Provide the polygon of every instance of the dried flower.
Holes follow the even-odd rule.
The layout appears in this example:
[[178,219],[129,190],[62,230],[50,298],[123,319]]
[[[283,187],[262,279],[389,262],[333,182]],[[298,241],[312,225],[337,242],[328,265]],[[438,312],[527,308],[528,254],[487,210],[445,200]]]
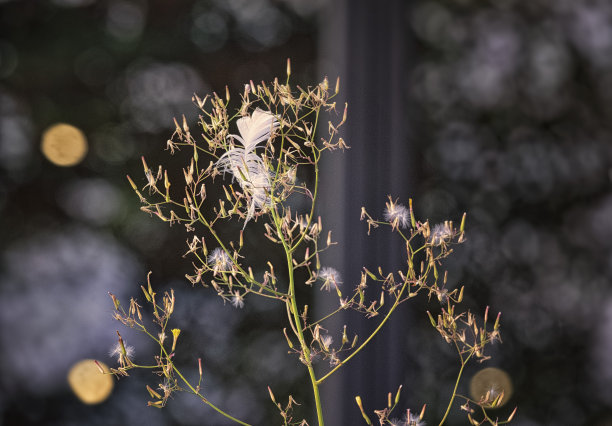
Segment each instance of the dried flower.
[[241,295],[239,291],[233,291],[233,296],[231,300],[231,304],[236,308],[243,308],[244,306],[244,299],[243,295]]
[[244,225],[253,217],[256,208],[261,209],[270,202],[269,195],[271,187],[271,176],[268,168],[261,157],[255,153],[256,146],[269,138],[272,131],[278,126],[278,122],[272,113],[257,108],[250,116],[245,116],[236,121],[240,135],[228,136],[242,143],[243,147],[234,147],[230,149],[221,156],[216,164],[222,173],[229,172],[251,198]]
[[318,274],[318,278],[322,280],[323,282],[321,290],[325,290],[329,291],[333,288],[337,288],[342,282],[340,274],[336,269],[329,267],[324,267],[320,269]]
[[410,214],[408,208],[401,204],[395,204],[391,200],[386,204],[386,208],[384,212],[384,218],[394,226],[404,228],[406,228],[410,222]]
[[436,294],[438,301],[443,305],[447,303],[449,299],[449,295],[447,290],[445,289],[439,290]]
[[232,261],[228,254],[221,248],[217,247],[209,254],[207,258],[207,262],[208,266],[212,269],[214,274],[216,275],[220,272],[228,271],[231,269]]
[[111,349],[108,354],[112,357],[116,357],[118,362],[123,365],[127,360],[131,360],[133,357],[136,349],[132,346],[127,345],[123,345],[125,349],[125,354],[124,354],[121,343],[117,342]]
[[308,220],[306,216],[298,216],[300,217],[296,219],[296,223],[297,223],[300,229],[300,232],[303,232],[306,228],[308,225]]
[[320,341],[325,351],[329,350],[329,346],[333,343],[333,337],[329,335],[325,335],[323,336],[322,336]]
[[340,362],[340,361],[335,351],[333,350],[332,350],[329,355],[329,358],[330,366],[335,366],[339,364]]
[[410,413],[405,416],[404,423],[407,426],[425,426],[426,422],[422,420],[419,414]]
[[286,173],[286,182],[292,185],[296,183],[295,182],[297,177],[297,167],[295,166],[293,166],[289,168]]
[[436,224],[433,229],[431,233],[430,240],[431,244],[436,245],[442,245],[446,243],[451,239],[452,235],[452,230],[449,224],[445,222],[445,223]]
[[176,389],[177,389],[176,383],[172,381],[167,378],[165,378],[162,383],[159,383],[158,388],[160,390],[164,393],[164,398],[166,398]]

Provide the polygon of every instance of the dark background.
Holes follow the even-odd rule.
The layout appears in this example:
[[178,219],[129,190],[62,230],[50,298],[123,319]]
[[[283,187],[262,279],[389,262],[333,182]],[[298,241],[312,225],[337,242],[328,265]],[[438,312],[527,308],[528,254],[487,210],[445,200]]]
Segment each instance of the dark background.
[[[248,80],[270,80],[285,73],[285,58],[292,58],[294,81],[306,85],[340,74],[350,114],[344,136],[352,149],[326,159],[321,211],[341,244],[329,257],[352,286],[362,265],[401,268],[401,257],[385,236],[365,238],[366,226],[358,221],[361,205],[380,217],[387,194],[414,199],[417,214],[435,223],[468,212],[467,241],[447,263],[451,286],[466,285],[466,305],[479,313],[489,304],[493,312],[502,311],[502,344],[492,348],[493,360],[469,369],[461,392],[466,394],[470,376],[483,367],[495,366],[509,373],[515,386],[511,401],[495,415],[505,416],[518,404],[517,425],[608,425],[612,423],[612,289],[612,199],[610,188],[612,157],[612,3],[605,1],[536,0],[372,2],[275,0],[187,1],[14,0],[0,2],[0,425],[136,424],[163,425],[225,424],[190,395],[178,395],[162,410],[147,408],[145,385],[157,382],[144,370],[118,382],[109,400],[95,407],[81,404],[66,384],[67,369],[81,358],[96,358],[113,365],[108,353],[116,338],[108,290],[125,299],[136,295],[150,269],[156,289],[174,288],[177,294],[176,325],[183,330],[178,360],[188,374],[197,374],[196,357],[205,361],[205,391],[212,401],[255,424],[279,424],[265,388],[271,384],[277,396],[293,393],[307,417],[311,399],[301,370],[287,352],[278,325],[283,326],[283,311],[250,297],[243,311],[224,305],[212,292],[189,286],[183,277],[192,267],[184,257],[186,233],[142,214],[125,174],[144,184],[139,157],[144,154],[151,165],[166,162],[165,142],[173,131],[172,117],[184,114],[195,123],[192,93],[224,92],[226,83],[236,94]],[[427,424],[438,424],[458,368],[450,349],[427,323],[424,300],[407,306],[367,353],[326,388],[324,403],[330,413],[329,424],[360,424],[353,397],[363,395],[368,411],[383,407],[387,392],[404,385],[403,407],[415,410],[428,403]],[[43,131],[56,122],[72,123],[86,134],[90,149],[82,164],[68,168],[57,167],[45,159],[39,148]],[[146,363],[155,350],[147,341],[122,329],[122,334],[136,349],[136,361]],[[466,425],[465,416],[456,408],[447,424]],[[347,318],[354,327],[370,327]]]

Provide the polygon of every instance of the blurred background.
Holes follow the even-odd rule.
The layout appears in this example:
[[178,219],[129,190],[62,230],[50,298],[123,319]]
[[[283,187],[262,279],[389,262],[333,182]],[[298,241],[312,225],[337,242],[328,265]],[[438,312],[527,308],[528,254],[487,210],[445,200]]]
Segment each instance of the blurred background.
[[[192,94],[242,90],[244,83],[284,76],[286,58],[292,58],[294,82],[306,85],[339,75],[350,114],[344,137],[352,149],[326,159],[321,212],[340,244],[325,260],[343,273],[346,287],[357,283],[361,265],[401,269],[401,254],[388,235],[366,237],[366,226],[358,220],[361,205],[380,218],[388,193],[404,202],[412,196],[418,216],[436,223],[468,212],[467,240],[446,263],[450,287],[466,285],[466,306],[482,314],[488,304],[494,313],[502,311],[502,344],[492,347],[490,362],[469,367],[460,392],[468,395],[471,380],[483,367],[495,367],[510,376],[509,403],[491,414],[505,418],[517,404],[516,425],[612,425],[612,201],[612,3],[605,0],[432,0],[428,1],[238,0],[165,1],[159,0],[0,0],[0,425],[222,425],[227,423],[189,395],[176,395],[163,410],[146,407],[146,384],[155,385],[158,379],[143,370],[115,383],[108,397],[98,404],[84,404],[69,387],[68,373],[80,360],[93,358],[115,366],[109,352],[116,340],[116,328],[136,350],[135,361],[146,364],[155,351],[150,342],[113,322],[109,290],[122,299],[137,296],[149,270],[157,293],[173,287],[178,297],[174,326],[182,329],[177,361],[187,374],[197,378],[197,357],[204,359],[205,395],[237,416],[260,425],[281,423],[265,389],[270,384],[277,396],[293,393],[305,417],[311,409],[309,391],[296,360],[286,354],[281,309],[249,297],[242,311],[224,304],[210,291],[190,286],[183,276],[191,270],[190,259],[184,258],[186,233],[179,227],[170,228],[142,212],[124,175],[144,184],[140,155],[154,165],[167,162],[166,142],[173,130],[172,117],[184,115],[195,125],[198,112],[191,102]],[[369,411],[385,406],[387,392],[404,385],[401,407],[417,410],[426,402],[428,424],[439,423],[459,367],[451,349],[431,327],[423,311],[440,309],[419,300],[404,307],[391,327],[357,360],[324,389],[330,425],[362,424],[353,397],[360,393]],[[372,326],[349,316],[337,320],[360,331]],[[447,425],[468,424],[457,406]],[[322,311],[326,300],[312,300]]]

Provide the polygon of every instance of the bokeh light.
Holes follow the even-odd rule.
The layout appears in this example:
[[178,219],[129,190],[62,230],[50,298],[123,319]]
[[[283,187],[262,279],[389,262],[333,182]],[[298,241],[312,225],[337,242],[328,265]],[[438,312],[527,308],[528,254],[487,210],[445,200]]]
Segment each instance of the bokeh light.
[[[67,380],[71,388],[77,397],[85,404],[98,404],[106,400],[112,392],[114,385],[114,380],[109,369],[104,363],[90,359],[86,359],[78,362],[72,366],[68,374]],[[100,371],[100,367],[104,372]]]
[[29,163],[33,149],[33,124],[25,106],[17,97],[0,87],[0,167],[14,173],[22,172]]
[[106,29],[109,34],[119,40],[125,42],[131,42],[139,38],[144,28],[146,15],[146,2],[125,1],[119,0],[114,0],[109,2],[107,12]]
[[470,385],[470,396],[476,401],[482,400],[488,395],[488,402],[493,400],[503,393],[503,397],[501,398],[497,407],[501,407],[511,398],[513,391],[513,386],[509,375],[504,371],[498,368],[492,367],[488,367],[479,371],[471,378]]
[[[192,94],[223,93],[227,83],[233,95],[250,79],[269,79],[282,70],[290,55],[303,82],[314,82],[313,67],[316,48],[314,11],[326,0],[309,1],[291,0],[156,2],[145,0],[52,0],[43,4],[0,0],[0,206],[3,241],[0,257],[0,424],[85,424],[95,426],[113,424],[198,424],[211,410],[189,394],[175,398],[166,410],[147,409],[145,384],[157,388],[157,376],[135,374],[115,388],[103,407],[80,404],[67,387],[66,373],[78,360],[96,358],[116,367],[108,355],[118,330],[138,351],[138,358],[154,354],[149,340],[120,326],[113,318],[109,290],[125,301],[136,294],[145,276],[142,265],[155,270],[157,292],[173,289],[188,315],[175,314],[176,326],[186,330],[181,337],[182,351],[176,355],[188,376],[198,375],[193,356],[206,360],[207,396],[237,407],[235,413],[261,425],[274,414],[258,372],[282,369],[286,391],[299,379],[287,357],[247,358],[237,342],[240,333],[251,339],[243,324],[245,320],[208,293],[185,286],[184,277],[191,263],[180,257],[185,247],[185,230],[155,220],[138,210],[140,205],[124,175],[130,174],[140,186],[143,180],[139,157],[144,154],[155,165],[167,160],[163,149],[174,128],[173,118],[184,114],[197,135],[198,110],[192,104]],[[227,424],[215,416],[209,424]],[[178,152],[173,161],[182,161],[183,152]],[[195,329],[190,339],[186,328]],[[279,367],[279,358],[288,362]],[[300,398],[300,390],[291,393]]]
[[66,167],[73,166],[81,162],[85,156],[88,150],[88,146],[86,138],[82,131],[72,125],[63,123],[59,123],[50,127],[43,133],[42,140],[41,149],[44,155],[49,161],[58,166]]
[[93,178],[95,179],[84,179],[71,182],[65,185],[59,189],[58,200],[61,206],[70,216],[98,226],[104,225],[109,223],[119,214],[121,203],[120,191],[106,180]]
[[[0,366],[0,385],[27,391],[34,394],[43,394],[55,391],[62,385],[65,373],[75,361],[98,353],[99,358],[106,356],[117,336],[112,334],[118,324],[111,318],[112,304],[106,292],[112,292],[121,298],[139,280],[141,271],[135,257],[110,236],[81,227],[73,226],[45,232],[41,230],[30,238],[8,246],[0,259],[4,267],[0,275],[0,357],[4,361]],[[140,335],[133,336],[127,332],[123,335],[140,348],[146,348],[148,341]]]
[[123,110],[131,115],[133,122],[142,131],[153,133],[158,132],[163,129],[169,129],[175,127],[172,120],[175,116],[179,118],[184,114],[191,120],[195,119],[197,110],[193,107],[192,97],[195,92],[201,94],[207,91],[207,87],[196,69],[184,63],[165,63],[146,61],[140,61],[131,65],[127,71],[124,86],[128,95],[122,106]]
[[227,19],[224,15],[218,12],[209,10],[208,8],[202,8],[200,3],[196,3],[193,13],[193,24],[191,28],[191,39],[203,52],[212,52],[222,48],[227,40],[229,35],[229,31]]
[[[373,59],[372,46],[382,39],[375,16],[359,16],[359,1],[338,13],[327,13],[331,0],[194,0],[187,2],[156,2],[145,0],[55,0],[40,2],[0,0],[0,206],[3,242],[0,253],[0,424],[195,424],[211,412],[188,395],[177,396],[165,410],[147,410],[145,384],[156,387],[155,378],[134,374],[117,386],[104,407],[81,405],[66,386],[66,371],[81,358],[106,358],[117,328],[107,296],[109,290],[125,299],[136,295],[145,275],[140,268],[154,269],[160,293],[172,287],[177,293],[176,325],[184,330],[177,357],[188,375],[197,377],[196,357],[204,359],[209,397],[238,407],[238,412],[257,424],[266,424],[278,414],[268,400],[263,379],[287,379],[276,395],[292,393],[308,411],[308,394],[293,394],[299,371],[277,341],[279,313],[251,302],[238,314],[206,292],[186,286],[183,278],[190,262],[180,257],[185,248],[184,229],[156,221],[138,210],[139,204],[124,176],[129,173],[142,186],[140,154],[156,166],[166,162],[164,145],[174,129],[172,118],[185,114],[197,139],[197,112],[191,96],[240,88],[249,80],[266,80],[284,72],[285,58],[291,57],[299,84],[317,81],[316,60],[332,69],[352,70],[340,88],[344,95],[367,68],[378,69],[379,75],[400,75],[409,110],[401,112],[409,134],[400,142],[410,146],[413,166],[397,172],[408,175],[419,215],[436,221],[468,212],[467,241],[448,261],[449,285],[466,285],[466,305],[477,311],[487,305],[502,313],[502,344],[492,348],[494,362],[510,374],[518,409],[517,426],[560,424],[604,425],[612,416],[612,287],[612,3],[608,0],[493,0],[417,0],[408,3],[395,34],[406,43],[391,66],[373,60],[358,69],[353,62],[362,55]],[[402,381],[415,384],[402,398],[422,397],[432,418],[440,405],[438,395],[454,386],[454,360],[443,341],[411,324],[405,364],[419,366]],[[380,86],[367,81],[349,103],[348,128],[354,112],[383,98]],[[43,155],[56,166],[80,165],[71,169],[50,166],[37,151],[40,134],[49,124],[67,121],[73,125],[42,142]],[[152,352],[147,343],[128,336],[140,356]],[[318,49],[339,43],[338,57],[326,57]],[[251,324],[264,324],[272,334],[254,334]],[[345,36],[356,26],[364,37],[358,42]],[[448,425],[466,424],[461,411]],[[182,161],[185,149],[168,161]],[[387,143],[382,136],[365,143]],[[387,114],[386,105],[372,114]]]

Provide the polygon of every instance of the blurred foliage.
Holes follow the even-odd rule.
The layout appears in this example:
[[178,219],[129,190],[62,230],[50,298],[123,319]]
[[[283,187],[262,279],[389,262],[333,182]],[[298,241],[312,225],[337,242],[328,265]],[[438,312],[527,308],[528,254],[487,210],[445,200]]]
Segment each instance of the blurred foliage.
[[[415,47],[420,59],[408,77],[410,108],[417,111],[412,117],[425,160],[419,166],[423,178],[418,205],[427,218],[447,218],[468,211],[467,244],[452,260],[452,276],[466,286],[466,293],[478,307],[488,304],[503,313],[502,343],[491,364],[508,370],[515,383],[515,392],[507,410],[518,404],[517,424],[602,425],[612,421],[612,370],[608,365],[612,347],[612,312],[611,267],[612,198],[610,190],[612,148],[612,3],[605,1],[540,0],[525,2],[508,0],[486,1],[459,0],[455,1],[418,1],[411,9],[408,21],[416,40]],[[431,392],[440,387],[440,380],[433,372],[420,381]],[[436,362],[423,356],[417,356],[420,371],[436,369]]]
[[[78,424],[198,424],[210,414],[193,399],[176,397],[163,412],[144,407],[146,376],[118,382],[110,399],[100,406],[84,406],[70,393],[65,377],[70,366],[82,358],[105,357],[114,340],[108,289],[119,296],[135,294],[148,269],[154,269],[153,282],[161,288],[174,286],[182,315],[176,326],[195,333],[182,335],[182,354],[193,353],[204,358],[205,384],[219,391],[211,397],[243,408],[252,420],[269,418],[265,378],[283,379],[287,389],[296,379],[275,335],[254,333],[248,323],[275,324],[282,316],[265,305],[247,307],[239,317],[232,308],[187,286],[183,274],[192,267],[175,254],[184,252],[185,236],[179,227],[171,229],[141,213],[124,175],[141,176],[140,154],[152,164],[160,164],[174,115],[196,114],[190,100],[193,92],[224,91],[226,84],[237,93],[245,82],[283,74],[286,57],[291,57],[297,81],[315,82],[315,15],[322,1],[278,0],[214,0],[171,2],[159,0],[98,0],[0,1],[0,235],[2,241],[0,275],[0,423],[9,425]],[[609,193],[612,152],[612,4],[605,0],[423,0],[412,2],[405,26],[412,40],[406,75],[408,119],[420,157],[414,161],[422,179],[414,196],[419,215],[436,222],[468,211],[467,242],[449,262],[449,278],[467,286],[468,304],[503,311],[502,346],[489,365],[508,371],[515,387],[512,398],[501,411],[519,405],[515,425],[604,425],[612,421],[612,288],[612,198]],[[408,405],[429,401],[432,414],[455,373],[450,353],[425,324],[407,337],[410,388],[423,390]],[[80,127],[89,141],[89,153],[80,165],[62,169],[45,160],[38,147],[44,129],[60,121]],[[126,334],[138,356],[150,348]],[[254,340],[245,352],[234,335]],[[464,424],[460,412],[448,424]],[[244,359],[255,359],[261,364],[248,366]],[[225,322],[224,332],[214,324]]]
[[[305,85],[315,80],[315,14],[321,2],[214,0],[173,2],[150,0],[55,0],[42,2],[0,1],[0,201],[2,245],[0,283],[0,423],[9,425],[60,424],[119,424],[180,425],[199,424],[204,416],[213,424],[224,424],[196,400],[177,396],[165,410],[147,409],[145,384],[153,380],[144,373],[118,383],[110,399],[99,406],[85,407],[71,394],[66,378],[69,368],[82,358],[97,358],[112,366],[108,353],[116,338],[117,323],[109,321],[113,306],[105,292],[137,297],[147,269],[152,269],[156,292],[173,286],[177,294],[176,327],[183,329],[181,354],[191,354],[176,361],[197,377],[197,357],[204,361],[204,383],[212,399],[257,423],[277,415],[265,389],[275,376],[275,390],[286,395],[300,378],[282,348],[283,338],[272,333],[283,316],[269,305],[254,303],[240,311],[222,304],[211,294],[191,288],[183,275],[192,269],[189,260],[184,258],[186,233],[179,227],[168,228],[139,210],[140,205],[124,176],[128,173],[144,182],[139,156],[144,154],[155,165],[167,160],[166,141],[174,130],[173,118],[185,114],[194,127],[198,109],[191,102],[192,94],[225,93],[225,85],[238,94],[249,80],[269,80],[284,73],[287,57],[292,58],[295,81]],[[69,123],[84,132],[90,150],[82,163],[71,168],[57,167],[45,159],[39,149],[42,132],[57,122]],[[153,350],[148,343],[129,333],[123,335],[136,349],[136,359]],[[252,322],[262,326],[257,333],[249,326]],[[305,400],[299,388],[294,393],[296,399]]]

